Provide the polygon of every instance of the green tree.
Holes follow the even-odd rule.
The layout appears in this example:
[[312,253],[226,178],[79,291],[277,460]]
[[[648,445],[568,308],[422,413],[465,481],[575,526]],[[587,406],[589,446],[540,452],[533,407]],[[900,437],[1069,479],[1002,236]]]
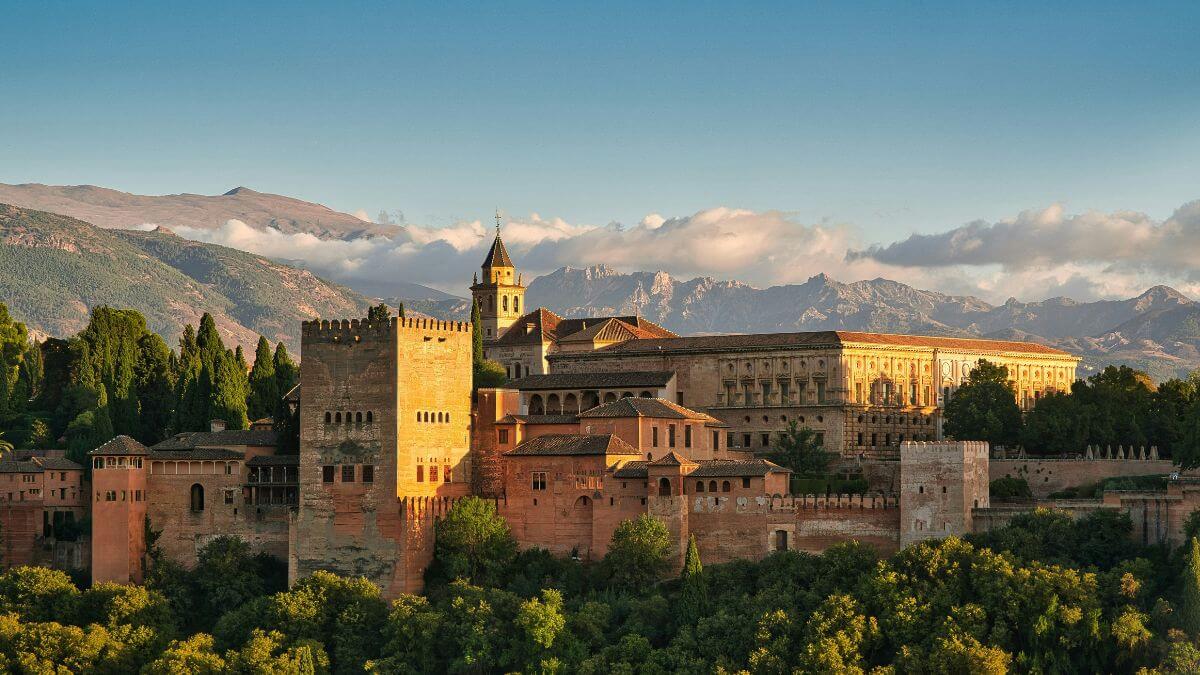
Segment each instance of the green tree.
[[256,348],[253,368],[249,373],[249,382],[250,392],[247,402],[248,415],[251,420],[256,420],[267,417],[272,417],[278,413],[279,400],[284,392],[279,392],[279,384],[275,370],[274,359],[270,345],[264,336],[260,336]]
[[1022,423],[1021,411],[1016,402],[1016,393],[1008,378],[1008,370],[1006,366],[992,364],[986,360],[980,360],[977,366],[945,405],[944,420],[944,430],[947,436],[961,440],[982,440],[994,445],[1013,445],[1019,441]]
[[198,633],[185,640],[175,641],[155,660],[143,670],[143,675],[224,675],[229,672],[224,658],[214,650],[214,641],[212,636],[204,633]]
[[709,608],[708,587],[694,534],[691,534],[689,539],[680,578],[681,582],[679,612],[679,619],[682,625],[693,625],[702,617],[708,614]]
[[390,320],[390,308],[385,303],[381,303],[368,309],[367,319],[368,323],[380,325],[386,325]]
[[249,544],[236,537],[221,536],[213,539],[199,551],[196,565],[190,576],[195,587],[194,616],[197,626],[212,626],[222,614],[264,594],[266,587],[257,562],[251,552]]
[[1189,543],[1189,550],[1185,558],[1182,579],[1182,584],[1179,617],[1180,627],[1193,639],[1200,639],[1200,538],[1193,537]]
[[555,589],[546,589],[541,592],[540,598],[531,598],[523,602],[517,611],[515,624],[520,630],[515,653],[510,659],[525,672],[546,672],[552,662],[551,650],[564,634],[566,623],[561,592]]
[[1063,454],[1077,453],[1088,443],[1090,415],[1076,397],[1071,394],[1063,392],[1048,393],[1038,401],[1033,409],[1026,414],[1024,424],[1020,436],[1021,444],[1032,452]]
[[483,336],[483,331],[479,307],[478,303],[473,301],[471,315],[472,337],[472,358],[475,369],[478,369],[484,361]]
[[498,580],[500,573],[516,556],[516,543],[506,522],[497,512],[494,502],[472,496],[457,502],[446,516],[436,524],[435,560],[437,564],[434,574],[443,576],[447,580],[461,577],[476,582],[487,580]]
[[830,464],[836,456],[836,453],[826,451],[818,441],[816,433],[810,427],[798,427],[796,420],[790,420],[785,430],[779,433],[769,451],[763,454],[766,458],[803,476],[817,477],[826,475]]
[[276,409],[273,428],[279,435],[279,454],[297,454],[299,450],[299,408],[292,410],[283,398],[297,385],[299,378],[299,369],[291,359],[284,344],[280,341],[276,347],[273,358],[276,380],[276,385],[279,396],[276,400]]
[[148,331],[138,341],[139,355],[135,370],[135,386],[138,405],[138,427],[134,437],[146,444],[154,444],[167,437],[175,412],[175,376],[171,351],[161,337]]
[[622,521],[615,530],[608,551],[603,560],[603,568],[614,586],[631,590],[648,588],[658,581],[670,567],[669,558],[671,547],[670,533],[665,524],[647,514],[642,514],[635,519]]
[[246,370],[239,364],[236,356],[226,351],[217,355],[212,372],[209,406],[211,418],[224,420],[229,429],[247,429],[249,421],[246,404],[249,387]]

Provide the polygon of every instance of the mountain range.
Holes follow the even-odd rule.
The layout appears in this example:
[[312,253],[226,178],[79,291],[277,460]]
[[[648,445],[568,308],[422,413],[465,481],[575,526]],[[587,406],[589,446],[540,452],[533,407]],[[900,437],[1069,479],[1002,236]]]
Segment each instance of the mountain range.
[[[461,320],[469,317],[469,301],[406,280],[348,289],[303,270],[302,261],[281,261],[175,236],[169,227],[215,228],[234,217],[251,226],[337,239],[396,234],[399,226],[374,224],[311,202],[239,188],[217,196],[191,195],[141,196],[93,186],[0,185],[0,204],[10,200],[18,206],[0,206],[0,299],[38,333],[71,335],[86,323],[88,309],[100,303],[142,310],[153,329],[171,338],[208,310],[231,340],[247,345],[259,332],[295,347],[300,319],[362,315],[373,298],[382,297],[393,307],[403,301],[408,311]],[[1011,300],[996,306],[978,298],[923,290],[882,278],[844,283],[819,273],[803,283],[759,288],[737,281],[703,277],[682,281],[663,271],[624,273],[604,266],[564,268],[530,281],[525,306],[545,306],[566,317],[639,313],[680,334],[736,333],[836,329],[1030,340],[1058,347],[1083,356],[1082,375],[1112,363],[1129,364],[1160,380],[1183,375],[1200,367],[1200,304],[1167,286],[1156,286],[1131,299],[1082,302],[1060,297],[1034,302]],[[144,224],[160,224],[155,231],[119,230]]]

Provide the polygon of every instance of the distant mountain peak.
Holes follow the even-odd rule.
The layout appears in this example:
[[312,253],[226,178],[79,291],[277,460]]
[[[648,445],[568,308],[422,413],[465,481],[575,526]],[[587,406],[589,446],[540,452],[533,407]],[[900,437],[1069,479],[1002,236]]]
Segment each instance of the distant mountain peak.
[[232,189],[224,193],[223,192],[223,196],[233,196],[241,194],[260,194],[253,190],[243,186],[239,186]]

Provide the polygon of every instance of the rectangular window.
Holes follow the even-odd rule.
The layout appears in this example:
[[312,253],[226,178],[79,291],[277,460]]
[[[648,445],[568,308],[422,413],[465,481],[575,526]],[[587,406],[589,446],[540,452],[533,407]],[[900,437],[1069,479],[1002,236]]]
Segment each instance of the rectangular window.
[[231,490],[226,490],[224,493],[224,503],[227,505],[232,505],[234,502],[234,492]]
[[689,425],[684,425],[684,448],[692,448],[692,427]]
[[769,432],[761,433],[761,444],[763,448],[767,448],[771,446],[770,440],[770,436]]
[[918,405],[918,385],[914,383],[910,385],[910,400],[907,402],[911,405]]
[[532,472],[531,477],[532,477],[531,486],[533,491],[542,491],[546,490],[547,482],[547,474],[544,472]]
[[331,465],[323,465],[322,468],[322,479],[323,483],[333,483],[335,474],[335,467]]
[[762,401],[764,405],[768,404],[771,391],[770,383],[769,381],[765,381],[761,383]]
[[344,483],[350,483],[355,482],[355,465],[342,465],[341,470],[341,481]]
[[233,465],[230,463],[226,463],[225,466],[225,474],[227,475],[231,475],[232,473]]
[[429,468],[429,480],[432,484],[438,482],[438,467],[435,465],[431,465]]
[[748,477],[743,477],[742,480],[742,487],[745,488],[750,488],[750,478]]
[[508,429],[502,429],[498,431],[498,442],[502,444],[508,444]]
[[816,380],[816,388],[817,404],[823,404],[826,402],[826,382],[823,380]]
[[443,467],[443,481],[447,483],[451,482],[451,467],[447,465]]
[[863,444],[863,433],[861,432],[857,432],[857,436],[856,443],[857,446],[862,446]]
[[780,551],[784,551],[788,550],[788,534],[786,530],[776,530],[776,550]]
[[747,448],[751,448],[751,434],[745,433],[742,438],[743,438],[743,446],[741,447]]
[[659,447],[659,427],[655,426],[651,428],[652,434],[652,447]]
[[717,431],[712,431],[712,450],[719,450],[720,433]]
[[736,447],[736,435],[732,432],[727,432],[726,441],[727,447]]
[[816,443],[819,447],[824,447],[824,432],[817,432],[815,435],[815,439]]
[[781,403],[786,404],[790,402],[790,383],[787,381],[781,381],[780,384],[780,391]]
[[417,465],[416,470],[416,482],[424,482],[424,465]]
[[361,479],[363,483],[373,483],[374,471],[374,465],[362,465],[362,475]]
[[676,403],[680,405],[684,405],[684,392],[680,391],[677,391],[676,396]]
[[676,428],[674,424],[668,424],[668,447],[674,448],[676,444]]

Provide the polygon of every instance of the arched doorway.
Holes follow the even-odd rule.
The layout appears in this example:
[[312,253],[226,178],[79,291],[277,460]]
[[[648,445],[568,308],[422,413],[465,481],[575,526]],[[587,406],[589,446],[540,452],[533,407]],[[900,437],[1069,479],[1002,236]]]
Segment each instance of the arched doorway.
[[663,496],[663,497],[671,495],[671,488],[670,481],[667,477],[662,477],[659,481],[659,486],[658,490],[659,496]]
[[203,486],[197,483],[192,485],[190,492],[190,501],[191,511],[198,513],[204,511],[204,490]]
[[534,415],[539,415],[544,414],[545,410],[542,398],[540,394],[533,394],[529,400],[529,414]]

